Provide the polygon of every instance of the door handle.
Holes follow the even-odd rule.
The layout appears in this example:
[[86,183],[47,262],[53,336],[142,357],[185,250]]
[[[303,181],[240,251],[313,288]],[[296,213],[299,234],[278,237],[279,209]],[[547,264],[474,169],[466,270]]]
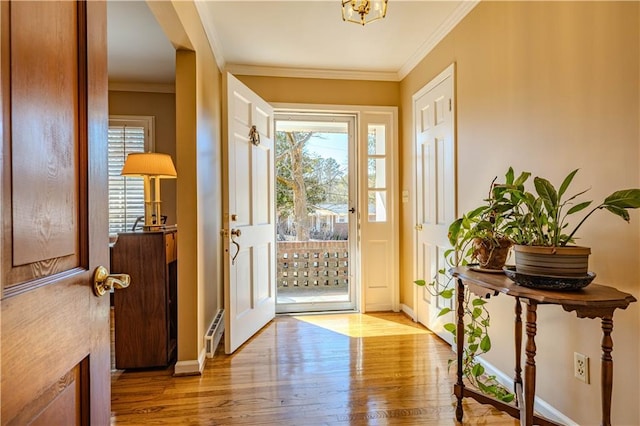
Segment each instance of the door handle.
[[232,229],[230,233],[231,235],[231,242],[235,245],[237,250],[233,257],[232,258],[232,265],[234,265],[237,257],[240,251],[240,247],[239,243],[235,241],[234,237],[237,236],[237,237],[241,236],[241,230],[239,229]]
[[102,296],[114,289],[120,289],[128,287],[130,283],[130,276],[127,274],[109,274],[108,270],[103,266],[98,266],[94,273],[94,279],[93,288],[94,294],[98,297]]

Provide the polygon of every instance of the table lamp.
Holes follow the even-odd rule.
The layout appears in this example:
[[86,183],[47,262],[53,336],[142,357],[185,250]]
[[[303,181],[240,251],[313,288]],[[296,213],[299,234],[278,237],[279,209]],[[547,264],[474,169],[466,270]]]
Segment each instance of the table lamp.
[[[121,173],[124,176],[142,176],[144,180],[144,230],[158,230],[162,228],[161,222],[160,193],[160,178],[167,178],[174,179],[178,176],[170,155],[162,153],[147,152],[145,153],[130,153],[127,157]],[[153,201],[152,198],[151,179],[154,179]]]

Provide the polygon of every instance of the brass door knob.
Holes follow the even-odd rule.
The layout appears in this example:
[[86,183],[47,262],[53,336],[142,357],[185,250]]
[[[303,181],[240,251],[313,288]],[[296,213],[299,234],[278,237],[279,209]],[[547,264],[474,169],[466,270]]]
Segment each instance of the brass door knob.
[[96,268],[94,275],[94,284],[93,286],[94,294],[98,297],[102,296],[114,289],[120,289],[128,287],[130,283],[130,276],[127,274],[109,274],[108,270],[103,265]]

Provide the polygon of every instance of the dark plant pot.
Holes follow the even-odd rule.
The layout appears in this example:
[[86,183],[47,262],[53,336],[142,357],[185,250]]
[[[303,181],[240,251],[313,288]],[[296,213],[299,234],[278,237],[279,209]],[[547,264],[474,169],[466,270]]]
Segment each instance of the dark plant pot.
[[527,246],[519,245],[514,245],[516,270],[518,273],[543,276],[564,277],[583,277],[587,276],[588,270],[588,260],[590,253],[590,248],[577,246],[560,247]]
[[507,239],[499,239],[499,246],[496,246],[495,242],[496,241],[478,238],[473,239],[473,258],[477,260],[482,269],[501,270],[505,264],[508,257],[512,242]]

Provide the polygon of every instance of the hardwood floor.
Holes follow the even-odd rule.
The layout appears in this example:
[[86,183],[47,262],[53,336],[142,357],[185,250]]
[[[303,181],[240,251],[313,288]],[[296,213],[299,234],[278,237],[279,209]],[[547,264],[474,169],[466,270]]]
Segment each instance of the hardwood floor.
[[[403,314],[389,313],[370,314],[343,314],[278,317],[255,336],[236,353],[227,357],[220,347],[214,359],[208,360],[202,376],[173,378],[172,369],[128,372],[117,371],[112,374],[112,424],[123,425],[159,424],[164,425],[382,425],[390,424],[421,425],[456,425],[452,389],[455,375],[447,373],[447,360],[454,356],[448,346],[423,327],[413,322]],[[490,407],[466,399],[464,425],[519,425],[518,421]]]

